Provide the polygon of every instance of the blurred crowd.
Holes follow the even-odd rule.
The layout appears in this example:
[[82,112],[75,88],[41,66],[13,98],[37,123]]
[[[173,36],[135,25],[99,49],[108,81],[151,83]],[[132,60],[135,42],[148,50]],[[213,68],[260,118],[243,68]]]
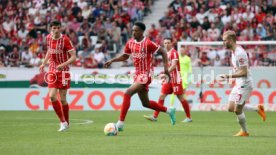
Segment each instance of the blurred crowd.
[[[58,20],[62,22],[62,32],[69,36],[76,49],[78,58],[73,65],[78,67],[91,68],[102,68],[104,62],[122,51],[122,48],[131,36],[131,28],[134,22],[138,21],[142,21],[144,17],[151,13],[151,8],[155,0],[12,0],[1,0],[0,9],[0,67],[32,67],[40,65],[46,53],[45,36],[50,33],[49,25],[51,21]],[[239,41],[256,40],[275,40],[276,32],[276,17],[275,13],[276,9],[276,1],[269,0],[179,0],[174,0],[169,6],[165,14],[159,21],[159,25],[153,25],[148,29],[147,34],[153,41],[162,44],[162,39],[170,36],[175,44],[179,41],[221,41],[221,36],[224,31],[229,29],[236,30]],[[185,48],[192,58],[194,66],[203,64],[206,66],[230,66],[230,53],[219,47],[207,46],[205,47],[191,47]],[[276,60],[276,46],[246,46],[252,65],[257,66],[275,66]],[[156,55],[154,62],[155,66],[161,65],[160,56]],[[125,62],[123,66],[130,66],[133,64]]]
[[[200,41],[222,41],[222,36],[223,32],[230,29],[236,32],[238,41],[256,41],[260,40],[267,41],[271,41],[276,39],[276,0],[195,0],[174,0],[169,6],[163,17],[159,21],[159,25],[151,25],[151,27],[148,31],[148,35],[150,38],[158,43],[162,43],[162,39],[167,37],[172,38],[175,45],[176,45],[178,41],[191,41],[195,42]],[[200,46],[196,47],[189,46],[189,54],[192,58],[194,67],[203,64],[206,66],[230,66],[230,61],[231,53],[222,49],[222,47],[206,46]],[[276,45],[272,46],[273,45],[264,46],[256,45],[254,46],[244,46],[247,51],[250,58],[251,65],[256,66],[276,66]]]
[[62,24],[62,32],[69,36],[76,49],[78,57],[77,61],[73,65],[75,66],[89,68],[101,68],[104,61],[118,53],[131,35],[131,27],[135,21],[142,21],[144,17],[151,13],[151,7],[154,0],[88,0],[12,0],[1,0],[0,9],[0,66],[23,67],[32,67],[40,65],[46,53],[45,37],[50,31],[49,24],[54,20],[59,20]]

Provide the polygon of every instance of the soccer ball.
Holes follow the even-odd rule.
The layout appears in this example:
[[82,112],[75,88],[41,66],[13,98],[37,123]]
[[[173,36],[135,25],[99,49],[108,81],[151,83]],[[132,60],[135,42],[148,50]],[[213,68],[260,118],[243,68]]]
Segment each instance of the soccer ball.
[[118,132],[117,128],[115,123],[109,123],[105,125],[104,130],[104,134],[108,136],[116,136]]

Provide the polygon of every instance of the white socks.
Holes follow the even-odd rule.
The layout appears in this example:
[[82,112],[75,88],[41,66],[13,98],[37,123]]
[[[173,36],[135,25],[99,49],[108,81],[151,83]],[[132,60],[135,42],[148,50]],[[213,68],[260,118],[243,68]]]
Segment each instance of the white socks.
[[169,107],[167,107],[167,109],[166,113],[169,114],[170,114],[171,111]]
[[248,104],[244,105],[243,110],[244,111],[256,111],[257,113],[258,109],[258,108],[254,106],[250,105],[246,105]]
[[244,132],[247,132],[246,122],[246,118],[244,113],[239,114],[241,115],[237,115],[237,120],[239,123],[241,127]]
[[116,125],[117,127],[121,127],[124,126],[124,121],[121,121],[119,119]]

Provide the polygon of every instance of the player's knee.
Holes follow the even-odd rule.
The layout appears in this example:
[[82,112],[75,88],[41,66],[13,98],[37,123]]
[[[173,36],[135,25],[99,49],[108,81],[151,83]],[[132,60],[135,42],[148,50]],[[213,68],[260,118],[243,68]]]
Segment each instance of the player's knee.
[[242,111],[238,109],[233,112],[237,115],[239,115],[243,112]]
[[159,100],[165,100],[166,95],[160,95]]
[[56,95],[51,95],[49,96],[51,101],[52,102],[53,102],[57,100],[57,99]]
[[62,104],[67,104],[67,103],[66,99],[62,99],[60,100]]
[[142,102],[143,107],[148,108],[149,108],[149,103],[145,102]]
[[228,110],[228,112],[234,112],[234,109],[229,107]]

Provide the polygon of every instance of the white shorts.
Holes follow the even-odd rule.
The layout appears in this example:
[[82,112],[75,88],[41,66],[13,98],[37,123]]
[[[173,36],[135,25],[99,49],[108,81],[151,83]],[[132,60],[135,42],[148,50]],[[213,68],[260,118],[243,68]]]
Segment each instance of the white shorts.
[[249,97],[253,89],[252,85],[238,86],[236,84],[232,90],[229,96],[229,101],[236,102],[234,103],[240,105],[244,104],[244,103]]

